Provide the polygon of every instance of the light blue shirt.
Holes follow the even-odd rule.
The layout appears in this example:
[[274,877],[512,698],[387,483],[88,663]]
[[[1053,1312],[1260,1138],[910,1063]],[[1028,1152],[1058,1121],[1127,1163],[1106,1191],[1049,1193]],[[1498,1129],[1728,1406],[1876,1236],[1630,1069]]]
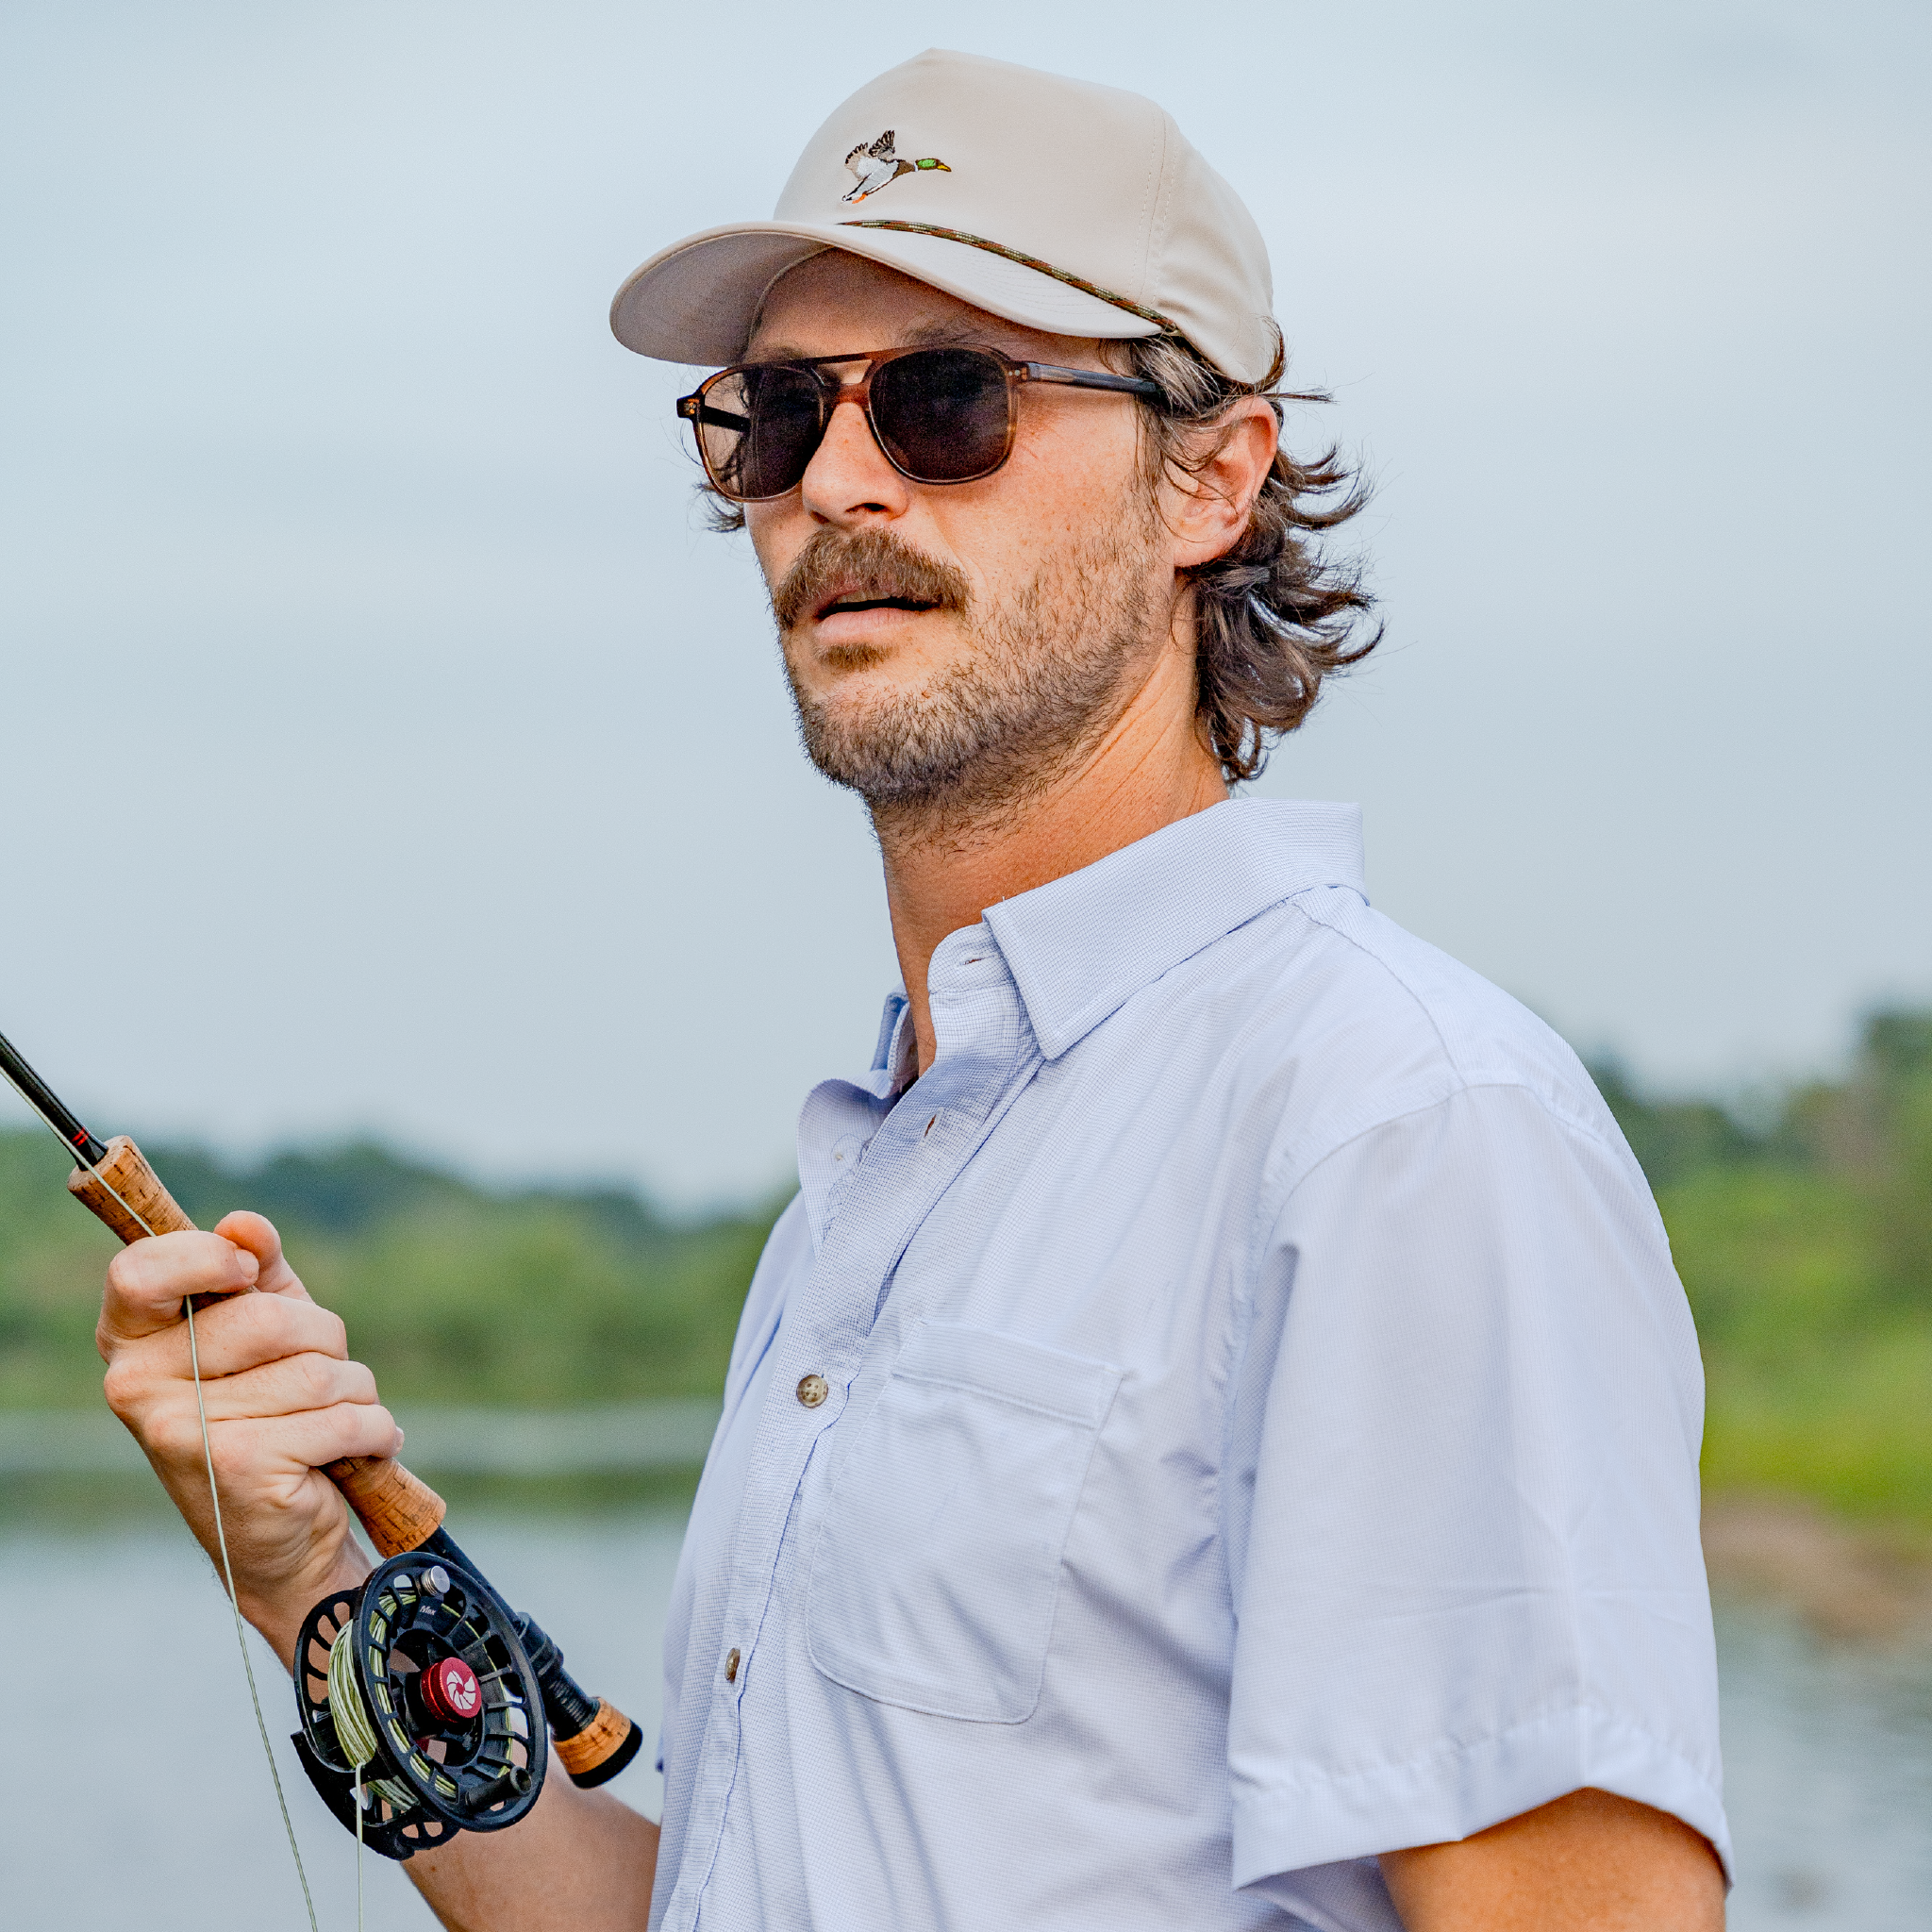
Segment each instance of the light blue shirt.
[[1712,1633],[1698,1537],[1699,1354],[1656,1207],[1622,1136],[1572,1052],[1522,1007],[1368,908],[1353,807],[1226,802],[998,908],[940,945],[929,969],[938,1059],[901,1094],[911,1033],[903,994],[890,999],[872,1073],[815,1089],[799,1122],[800,1194],[777,1223],[750,1291],[677,1577],[666,1644],[666,1811],[653,1924],[710,1932],[1228,1927],[1396,1928],[1374,1854],[1466,1835],[1587,1785],[1674,1811],[1724,1851]]

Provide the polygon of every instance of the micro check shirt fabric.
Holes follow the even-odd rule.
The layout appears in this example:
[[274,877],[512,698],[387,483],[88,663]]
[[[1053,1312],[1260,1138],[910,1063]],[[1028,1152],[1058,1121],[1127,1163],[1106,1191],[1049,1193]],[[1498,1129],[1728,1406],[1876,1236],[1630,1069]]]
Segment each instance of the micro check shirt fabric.
[[799,1122],[801,1191],[774,1227],[750,1291],[677,1574],[666,1641],[665,1814],[653,1925],[716,1932],[1313,1926],[1331,1932],[1400,1932],[1374,1855],[1466,1835],[1588,1785],[1674,1812],[1724,1855],[1713,1640],[1697,1529],[1702,1386],[1693,1329],[1646,1182],[1579,1062],[1524,1008],[1368,908],[1354,807],[1229,801],[1002,906],[941,943],[929,968],[938,1059],[901,1092],[912,1031],[902,993],[890,998],[872,1072],[815,1089]]

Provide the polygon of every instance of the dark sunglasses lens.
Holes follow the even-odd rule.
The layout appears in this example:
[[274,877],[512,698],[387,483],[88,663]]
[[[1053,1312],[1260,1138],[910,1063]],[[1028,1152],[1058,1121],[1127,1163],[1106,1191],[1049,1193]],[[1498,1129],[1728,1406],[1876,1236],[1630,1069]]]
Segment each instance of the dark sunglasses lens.
[[817,380],[807,371],[775,365],[732,371],[705,392],[696,422],[708,471],[721,491],[736,500],[754,501],[781,495],[799,483],[821,440],[824,427],[823,391]]
[[882,443],[895,463],[915,480],[937,483],[964,481],[991,473],[1005,459],[1009,441],[1009,394],[1005,368],[995,358],[974,350],[933,349],[900,356],[877,368],[871,388],[872,415]]

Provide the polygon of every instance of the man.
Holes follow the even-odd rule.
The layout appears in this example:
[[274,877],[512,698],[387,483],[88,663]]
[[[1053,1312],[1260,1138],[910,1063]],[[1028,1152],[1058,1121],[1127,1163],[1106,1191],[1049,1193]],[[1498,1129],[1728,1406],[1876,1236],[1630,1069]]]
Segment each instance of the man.
[[[871,806],[902,969],[869,1074],[813,1092],[798,1130],[802,1191],[777,1224],[750,1291],[677,1580],[667,1638],[663,1834],[611,1797],[552,1780],[529,1821],[407,1868],[452,1926],[743,1927],[1713,1928],[1723,1918],[1712,1639],[1697,1540],[1698,1357],[1657,1213],[1620,1135],[1572,1055],[1524,1011],[1367,908],[1352,810],[1228,799],[1341,663],[1365,598],[1309,547],[1342,473],[1282,453],[1266,252],[1243,208],[1157,108],[1138,98],[959,55],[927,54],[869,85],[813,137],[772,221],[708,231],[654,258],[619,292],[612,324],[641,354],[730,366],[685,400],[722,522],[743,521],[766,576],[809,755]],[[208,1308],[201,1347],[242,1607],[286,1657],[301,1613],[365,1568],[319,1465],[398,1440],[335,1319],[308,1303],[265,1221],[236,1214],[215,1232],[140,1242],[113,1264],[102,1325],[110,1397],[206,1541],[208,1514],[177,1308],[183,1295],[260,1289]]]

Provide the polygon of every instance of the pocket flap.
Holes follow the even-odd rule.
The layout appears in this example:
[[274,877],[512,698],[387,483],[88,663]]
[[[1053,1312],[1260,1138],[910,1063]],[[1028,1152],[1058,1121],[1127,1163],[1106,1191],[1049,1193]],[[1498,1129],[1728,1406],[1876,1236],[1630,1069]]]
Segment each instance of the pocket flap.
[[918,1325],[905,1344],[892,1371],[896,1377],[973,1391],[1090,1427],[1097,1427],[1104,1419],[1121,1377],[1122,1370],[1109,1364],[1007,1335],[955,1324],[927,1322]]

